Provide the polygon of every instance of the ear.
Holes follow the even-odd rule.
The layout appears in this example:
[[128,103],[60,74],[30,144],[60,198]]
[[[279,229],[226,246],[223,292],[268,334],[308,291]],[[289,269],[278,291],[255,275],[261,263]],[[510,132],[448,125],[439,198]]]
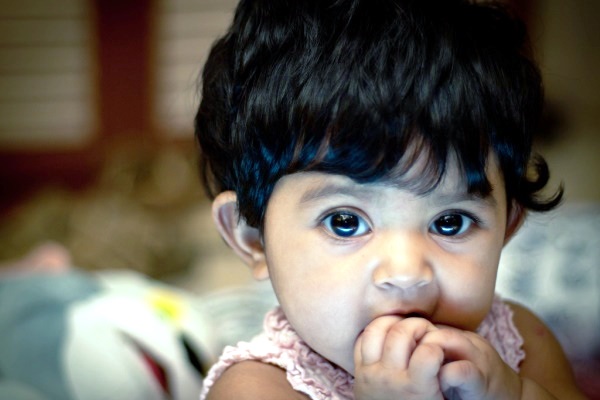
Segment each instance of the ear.
[[262,280],[269,278],[264,249],[258,228],[251,227],[239,216],[236,193],[232,191],[226,191],[217,195],[212,204],[212,217],[220,234],[225,241],[235,252],[250,268],[255,279]]
[[526,212],[522,205],[517,202],[513,200],[508,210],[506,231],[505,236],[504,245],[506,245],[510,240],[518,231],[522,225],[524,221],[526,216]]

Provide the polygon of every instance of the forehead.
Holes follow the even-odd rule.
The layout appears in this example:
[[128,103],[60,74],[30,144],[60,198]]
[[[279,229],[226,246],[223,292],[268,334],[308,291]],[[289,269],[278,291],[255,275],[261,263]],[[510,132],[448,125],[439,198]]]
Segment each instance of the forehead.
[[334,197],[353,197],[361,199],[370,199],[376,196],[383,190],[399,190],[411,193],[414,196],[430,200],[434,204],[442,204],[463,201],[477,201],[486,203],[493,206],[505,204],[505,190],[501,172],[494,156],[490,156],[486,168],[486,174],[493,191],[486,195],[482,195],[476,192],[469,192],[466,177],[455,157],[450,159],[444,174],[436,185],[428,191],[422,191],[422,179],[427,180],[426,170],[427,166],[422,160],[418,160],[406,171],[402,175],[396,176],[392,175],[381,180],[368,183],[359,183],[343,175],[317,172],[300,172],[285,176],[276,185],[274,194],[295,197],[300,204],[314,203],[322,199]]

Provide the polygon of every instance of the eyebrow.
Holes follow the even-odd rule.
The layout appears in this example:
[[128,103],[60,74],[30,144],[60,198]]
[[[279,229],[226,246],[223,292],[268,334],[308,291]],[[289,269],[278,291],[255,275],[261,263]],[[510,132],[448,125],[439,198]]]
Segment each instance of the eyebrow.
[[300,200],[300,203],[306,203],[333,196],[344,196],[360,198],[368,198],[372,192],[368,187],[339,184],[325,184],[304,192]]
[[461,202],[474,202],[485,203],[494,206],[497,204],[496,200],[491,194],[484,196],[477,193],[470,193],[468,192],[458,191],[456,192],[440,193],[434,196],[433,197],[435,205],[436,204],[460,203]]
[[[307,203],[334,196],[344,196],[364,199],[372,197],[373,192],[368,186],[340,184],[324,184],[307,191],[301,196],[300,203]],[[477,193],[471,193],[464,191],[457,191],[455,192],[449,192],[439,193],[435,195],[424,194],[422,197],[431,197],[435,205],[440,205],[464,202],[474,202],[486,204],[490,206],[496,206],[497,202],[495,198],[491,195],[483,196]]]

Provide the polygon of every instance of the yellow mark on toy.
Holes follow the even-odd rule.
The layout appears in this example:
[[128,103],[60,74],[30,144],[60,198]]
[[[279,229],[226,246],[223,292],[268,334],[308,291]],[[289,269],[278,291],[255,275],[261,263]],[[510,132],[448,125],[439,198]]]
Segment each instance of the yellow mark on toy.
[[158,315],[173,324],[178,325],[182,319],[184,310],[183,301],[175,294],[165,291],[153,291],[148,296],[148,300],[152,307]]

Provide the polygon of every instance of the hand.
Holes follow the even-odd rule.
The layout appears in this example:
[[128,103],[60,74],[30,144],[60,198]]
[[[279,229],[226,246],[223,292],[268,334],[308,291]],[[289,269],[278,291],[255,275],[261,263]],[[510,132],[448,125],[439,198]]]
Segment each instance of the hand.
[[401,398],[407,400],[442,400],[443,396],[438,377],[444,361],[444,352],[434,336],[430,339],[431,343],[423,343],[422,338],[439,330],[433,324],[423,318],[410,318],[404,319],[394,316],[385,316],[376,319],[368,325],[358,339],[355,345],[355,378],[354,391],[356,399],[396,399]]
[[521,379],[501,358],[489,342],[475,333],[448,327],[441,327],[440,329],[426,333],[420,342],[422,346],[426,345],[436,347],[443,351],[445,361],[439,372],[439,380],[440,388],[446,399],[475,400],[484,400],[519,399],[521,392]]

